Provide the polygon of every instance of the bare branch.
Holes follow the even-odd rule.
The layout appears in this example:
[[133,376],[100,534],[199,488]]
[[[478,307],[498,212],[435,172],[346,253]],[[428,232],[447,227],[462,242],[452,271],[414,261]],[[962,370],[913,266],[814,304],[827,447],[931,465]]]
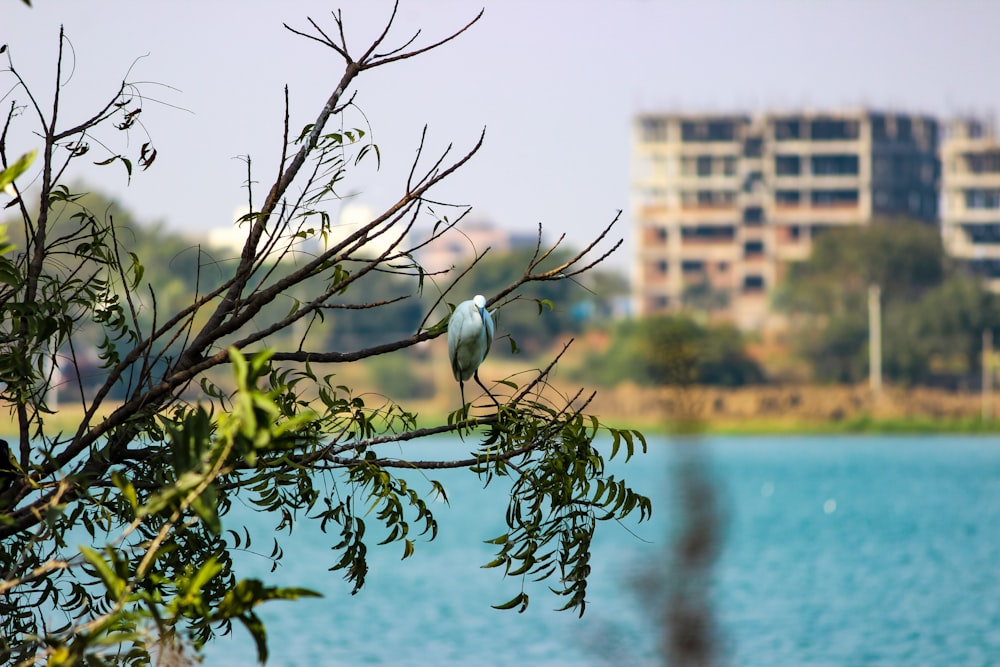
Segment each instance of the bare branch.
[[[416,50],[398,54],[388,57],[368,61],[362,59],[362,68],[367,69],[384,65],[401,60],[411,58],[439,47],[455,39],[467,31],[482,18],[485,10],[480,10],[476,17],[460,29],[448,36],[434,43]],[[371,55],[374,49],[370,49],[367,55]]]

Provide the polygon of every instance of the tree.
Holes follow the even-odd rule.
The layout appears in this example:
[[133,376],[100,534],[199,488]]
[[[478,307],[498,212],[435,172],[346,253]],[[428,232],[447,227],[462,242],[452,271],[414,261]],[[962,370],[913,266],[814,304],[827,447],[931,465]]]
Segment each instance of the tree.
[[[650,514],[649,500],[606,475],[597,439],[610,438],[612,455],[630,456],[646,443],[638,432],[610,429],[584,412],[594,394],[560,395],[546,381],[562,352],[530,377],[493,387],[501,408],[475,404],[467,420],[461,405],[440,426],[417,428],[416,415],[391,400],[374,408],[333,379],[336,365],[400,353],[445,333],[452,291],[465,288],[477,265],[448,279],[414,328],[390,341],[329,350],[316,333],[330,320],[417,299],[425,285],[425,272],[414,260],[406,232],[428,210],[432,191],[470,160],[484,139],[454,158],[450,148],[430,157],[426,130],[398,199],[351,235],[333,242],[327,206],[338,198],[338,184],[358,162],[382,159],[365,129],[351,129],[355,85],[368,71],[418,56],[452,41],[479,20],[422,47],[417,36],[394,46],[394,9],[383,30],[360,52],[348,48],[343,17],[288,30],[338,55],[345,65],[313,122],[292,133],[287,90],[283,148],[279,159],[260,173],[278,174],[262,199],[252,187],[260,171],[248,158],[246,237],[240,257],[228,263],[195,250],[192,267],[197,292],[189,302],[166,311],[140,257],[112,214],[87,208],[85,198],[60,180],[70,164],[116,165],[134,177],[153,166],[159,148],[147,137],[138,142],[141,88],[125,82],[86,121],[67,124],[59,114],[60,87],[44,105],[10,59],[5,74],[21,101],[12,104],[0,137],[0,155],[7,179],[9,139],[18,133],[41,138],[33,190],[13,188],[22,245],[0,255],[0,397],[19,429],[7,461],[13,471],[0,494],[0,650],[6,660],[52,664],[144,663],[156,651],[198,647],[240,621],[253,636],[261,662],[267,657],[266,632],[255,610],[262,602],[314,594],[305,588],[278,588],[237,576],[230,554],[242,541],[229,510],[239,498],[289,524],[314,519],[331,535],[335,568],[358,590],[365,584],[369,540],[398,544],[405,558],[416,548],[418,534],[432,540],[437,529],[431,506],[396,471],[467,468],[490,483],[511,483],[506,531],[490,541],[498,552],[489,566],[518,579],[519,593],[498,608],[525,610],[530,599],[524,576],[545,580],[570,610],[585,611],[591,540],[599,521]],[[578,278],[619,246],[598,250],[611,231],[613,221],[595,240],[549,267],[539,267],[552,251],[540,246],[515,278],[489,294],[488,304],[500,307],[530,285]],[[61,372],[80,367],[87,328],[103,333],[97,343],[104,380],[90,392],[78,382],[61,393],[75,396],[80,422],[67,432],[54,429],[48,397]],[[397,453],[406,443],[443,434],[460,435],[477,443],[472,454],[447,460],[408,460]],[[361,283],[383,274],[410,286],[390,300],[367,300]],[[68,552],[64,537],[88,534],[93,544]],[[441,217],[430,243],[462,219]],[[115,151],[115,132],[130,133],[124,151]],[[64,36],[60,33],[58,67],[63,67]],[[433,480],[427,493],[444,493]]]
[[795,316],[799,352],[810,361],[819,380],[854,383],[863,381],[868,375],[868,336],[867,287],[877,283],[882,287],[883,335],[883,372],[888,379],[907,384],[927,383],[943,372],[962,375],[974,374],[979,365],[982,328],[997,328],[993,298],[980,284],[948,263],[937,228],[925,223],[901,221],[875,221],[871,225],[825,231],[816,241],[809,260],[791,266],[777,296],[776,304]]
[[604,382],[612,384],[629,379],[645,385],[687,385],[695,383],[723,386],[740,386],[762,382],[764,377],[759,365],[747,356],[742,335],[734,326],[727,324],[706,327],[685,316],[662,316],[620,323],[614,335],[615,344],[595,363]]

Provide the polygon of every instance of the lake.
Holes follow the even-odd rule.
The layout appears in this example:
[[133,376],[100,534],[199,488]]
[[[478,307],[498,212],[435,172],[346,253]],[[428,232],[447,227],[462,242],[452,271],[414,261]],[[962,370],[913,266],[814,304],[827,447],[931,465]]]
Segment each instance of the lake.
[[[435,542],[418,542],[415,555],[401,563],[401,546],[371,547],[368,583],[355,597],[337,572],[329,572],[336,539],[304,525],[281,540],[287,556],[272,576],[268,559],[246,553],[240,558],[241,576],[257,576],[282,585],[307,586],[323,593],[324,599],[267,603],[260,608],[270,633],[271,665],[660,665],[657,606],[666,596],[675,568],[671,548],[681,510],[676,473],[698,452],[699,471],[711,484],[720,527],[717,556],[707,574],[706,609],[719,665],[985,665],[1000,662],[1000,440],[981,436],[979,437],[708,437],[694,450],[675,446],[665,439],[650,439],[650,452],[612,469],[655,502],[652,522],[604,523],[598,529],[586,615],[553,611],[562,603],[541,584],[525,582],[532,603],[524,614],[490,608],[515,596],[523,583],[479,567],[493,558],[491,546],[482,542],[502,533],[507,487],[493,483],[487,488],[469,471],[444,471],[432,475],[444,484],[451,503],[434,505],[441,532]],[[252,643],[241,625],[206,649],[206,665],[242,665],[254,662]],[[268,553],[275,519],[246,511],[261,550]],[[457,441],[445,440],[421,446],[420,456],[467,450]],[[430,483],[410,476],[420,490]]]

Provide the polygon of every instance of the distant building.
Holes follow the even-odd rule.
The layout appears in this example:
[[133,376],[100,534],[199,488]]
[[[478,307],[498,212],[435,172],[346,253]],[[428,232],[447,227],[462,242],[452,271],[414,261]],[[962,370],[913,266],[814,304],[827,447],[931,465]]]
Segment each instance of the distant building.
[[786,262],[808,258],[813,238],[829,227],[868,224],[873,218],[904,216],[933,223],[937,217],[939,163],[937,121],[929,116],[859,110],[750,114],[651,113],[637,116],[633,130],[633,208],[638,240],[635,270],[636,312],[645,315],[691,308],[708,311],[748,329],[761,328],[768,314],[770,290],[779,282]]
[[[488,248],[492,254],[527,248],[534,248],[538,239],[536,232],[511,230],[500,227],[491,221],[483,218],[469,218],[454,228],[447,230],[437,239],[422,247],[417,254],[417,259],[425,270],[432,273],[440,272],[456,267],[463,267]],[[428,231],[424,240],[431,235]]]
[[[319,218],[302,217],[296,218],[281,230],[282,239],[272,244],[270,237],[273,226],[268,226],[261,243],[261,249],[269,245],[268,258],[274,261],[287,257],[295,259],[311,259],[324,250],[346,240],[375,218],[375,212],[364,203],[350,202],[343,206],[335,223],[322,230],[318,229]],[[237,258],[240,254],[254,223],[243,218],[250,212],[245,205],[234,210],[232,225],[211,228],[202,236],[209,247],[227,251]],[[379,234],[374,232],[353,254],[356,258],[369,258],[377,256],[386,251],[398,240],[398,233]],[[399,250],[406,250],[406,241],[404,237]]]
[[942,214],[941,218],[943,242],[949,254],[983,277],[992,291],[1000,291],[1000,139],[996,135],[993,127],[977,120],[959,119],[948,124],[942,144]]

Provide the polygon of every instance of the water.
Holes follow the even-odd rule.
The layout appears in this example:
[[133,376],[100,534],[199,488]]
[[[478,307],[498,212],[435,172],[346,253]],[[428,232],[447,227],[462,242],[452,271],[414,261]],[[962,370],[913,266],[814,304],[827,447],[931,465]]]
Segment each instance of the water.
[[[1000,439],[967,437],[783,437],[779,438],[709,438],[704,441],[706,471],[715,488],[723,529],[721,550],[712,571],[709,597],[721,662],[728,665],[987,665],[1000,663]],[[666,577],[672,524],[677,518],[674,471],[678,453],[665,441],[652,440],[650,452],[621,469],[634,488],[654,498],[653,522],[600,525],[586,616],[553,611],[561,602],[542,585],[525,583],[532,604],[524,615],[489,607],[514,597],[523,583],[480,568],[494,553],[483,541],[502,533],[506,490],[501,484],[485,489],[469,471],[442,471],[432,476],[445,484],[451,505],[435,504],[441,534],[433,543],[419,542],[415,556],[400,563],[401,546],[372,547],[368,585],[355,597],[338,573],[329,572],[336,538],[302,526],[284,539],[285,563],[272,575],[268,559],[246,553],[241,559],[241,576],[258,576],[276,584],[306,586],[324,593],[324,599],[268,603],[259,608],[269,630],[271,665],[658,665],[657,626],[634,582],[637,574],[658,566]],[[255,654],[247,633],[239,627],[206,649],[206,665],[252,664]],[[277,520],[246,511],[256,535],[268,539]],[[420,454],[454,455],[455,440],[428,444]],[[271,544],[264,538],[257,544],[267,553]]]

